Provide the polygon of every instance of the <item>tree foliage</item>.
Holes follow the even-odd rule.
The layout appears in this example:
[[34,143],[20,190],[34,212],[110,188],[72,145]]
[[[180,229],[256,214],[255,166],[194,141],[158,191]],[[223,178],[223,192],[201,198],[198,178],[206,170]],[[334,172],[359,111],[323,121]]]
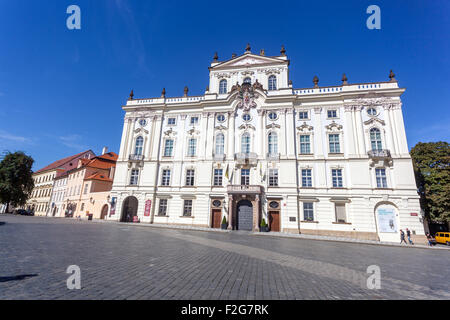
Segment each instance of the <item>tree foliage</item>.
[[11,204],[14,206],[21,206],[26,204],[26,202],[34,187],[34,182],[32,176],[32,166],[34,162],[33,158],[24,154],[23,152],[8,153],[8,152],[0,163],[0,203]]
[[450,147],[448,142],[439,142],[419,143],[411,149],[411,151],[418,190],[421,198],[421,205],[425,212],[426,217],[433,222],[450,222]]

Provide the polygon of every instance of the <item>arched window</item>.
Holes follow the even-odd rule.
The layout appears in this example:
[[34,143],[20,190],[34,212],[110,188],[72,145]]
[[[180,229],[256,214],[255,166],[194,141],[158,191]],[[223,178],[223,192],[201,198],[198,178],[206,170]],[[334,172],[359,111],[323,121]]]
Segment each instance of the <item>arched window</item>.
[[241,142],[241,152],[246,154],[250,153],[250,137],[249,133],[245,133],[242,135]]
[[243,82],[244,83],[251,84],[251,79],[252,78],[248,77],[244,79]]
[[224,155],[224,134],[222,133],[218,133],[216,136],[216,143],[215,154],[218,155]]
[[275,75],[271,75],[268,80],[268,90],[277,90],[277,80]]
[[278,153],[278,140],[277,135],[275,132],[271,132],[268,136],[268,147],[269,153],[270,155],[274,155]]
[[380,130],[377,128],[372,128],[370,131],[370,137],[372,150],[382,150],[382,143]]
[[139,136],[136,140],[135,149],[135,155],[142,155],[143,149],[143,139],[144,141],[143,137]]
[[226,94],[227,92],[227,80],[221,80],[219,84],[219,94]]

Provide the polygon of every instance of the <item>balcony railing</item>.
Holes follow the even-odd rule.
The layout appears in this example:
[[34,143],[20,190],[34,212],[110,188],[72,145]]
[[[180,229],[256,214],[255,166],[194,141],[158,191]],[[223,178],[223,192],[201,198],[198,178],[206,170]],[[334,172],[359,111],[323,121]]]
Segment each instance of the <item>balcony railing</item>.
[[267,153],[266,158],[268,159],[266,160],[273,161],[278,161],[280,158],[280,153]]
[[263,192],[263,187],[259,185],[228,185],[227,188],[227,192],[230,194],[259,194]]
[[144,160],[144,156],[142,155],[134,154],[130,154],[129,157],[129,161],[142,161]]
[[235,155],[235,159],[238,164],[242,164],[255,165],[257,164],[257,157],[258,157],[256,153],[236,153]]
[[368,156],[371,158],[391,158],[390,150],[386,149],[381,149],[377,150],[371,150],[368,152]]
[[224,161],[226,158],[226,154],[214,154],[213,152],[213,157],[214,161]]

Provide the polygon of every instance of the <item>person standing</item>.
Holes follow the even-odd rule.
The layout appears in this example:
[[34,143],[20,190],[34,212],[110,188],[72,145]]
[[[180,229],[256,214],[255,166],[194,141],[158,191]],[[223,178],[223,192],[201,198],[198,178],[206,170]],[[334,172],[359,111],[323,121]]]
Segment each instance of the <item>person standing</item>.
[[405,239],[405,234],[403,230],[401,228],[400,230],[400,236],[401,240],[400,244],[402,244],[404,241],[406,245],[407,243]]
[[411,233],[409,229],[407,227],[406,230],[407,237],[409,244],[413,245],[414,244],[412,240],[411,239]]
[[426,235],[428,242],[429,246],[432,246],[433,244],[433,237],[429,234],[431,233],[426,233]]

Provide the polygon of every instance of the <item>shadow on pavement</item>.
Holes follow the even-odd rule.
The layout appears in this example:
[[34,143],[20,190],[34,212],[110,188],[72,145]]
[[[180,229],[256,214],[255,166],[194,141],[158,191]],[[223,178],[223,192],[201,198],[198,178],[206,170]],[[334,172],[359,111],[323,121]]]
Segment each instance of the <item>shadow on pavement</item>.
[[15,281],[24,280],[27,278],[29,278],[38,276],[38,274],[30,274],[26,275],[21,275],[6,277],[0,277],[0,283],[3,282]]

